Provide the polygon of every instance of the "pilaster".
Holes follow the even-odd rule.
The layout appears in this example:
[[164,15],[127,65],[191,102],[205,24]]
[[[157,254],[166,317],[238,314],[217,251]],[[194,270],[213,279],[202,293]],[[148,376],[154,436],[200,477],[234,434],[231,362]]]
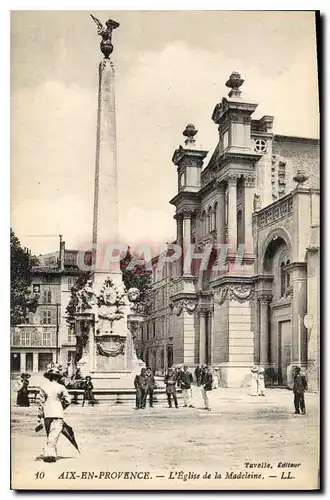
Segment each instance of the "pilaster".
[[289,265],[291,290],[292,296],[292,365],[305,365],[307,361],[307,331],[304,322],[304,317],[307,313],[307,264],[304,262],[293,262]]
[[269,304],[272,299],[272,295],[265,293],[258,295],[259,307],[259,322],[260,326],[259,347],[259,361],[261,366],[267,367],[269,363],[269,343],[270,339],[269,322]]
[[229,254],[236,254],[237,246],[237,211],[236,207],[237,193],[237,185],[238,175],[235,173],[230,173],[227,178],[228,184],[228,244],[232,245],[229,249]]
[[217,216],[216,214],[217,222],[217,239],[219,244],[224,244],[225,242],[225,186],[224,182],[220,182],[218,185],[218,195]]

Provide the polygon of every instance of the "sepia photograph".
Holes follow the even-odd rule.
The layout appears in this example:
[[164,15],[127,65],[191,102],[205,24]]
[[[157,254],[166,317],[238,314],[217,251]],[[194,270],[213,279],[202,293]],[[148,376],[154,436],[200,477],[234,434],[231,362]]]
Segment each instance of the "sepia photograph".
[[160,10],[17,10],[10,13],[10,349],[10,396],[11,490],[266,491],[320,490],[320,111],[319,98],[320,11]]

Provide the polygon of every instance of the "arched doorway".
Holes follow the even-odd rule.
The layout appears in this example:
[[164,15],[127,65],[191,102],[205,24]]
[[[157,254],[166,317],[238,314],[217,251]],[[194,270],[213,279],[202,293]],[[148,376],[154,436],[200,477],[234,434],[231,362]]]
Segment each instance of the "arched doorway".
[[269,372],[276,383],[281,386],[286,386],[290,378],[290,370],[292,355],[292,321],[290,278],[290,273],[289,268],[291,259],[290,248],[285,240],[282,236],[274,236],[269,242],[264,254],[262,265],[262,274],[269,279],[265,286],[267,293],[261,293],[259,303],[260,363],[267,365]]

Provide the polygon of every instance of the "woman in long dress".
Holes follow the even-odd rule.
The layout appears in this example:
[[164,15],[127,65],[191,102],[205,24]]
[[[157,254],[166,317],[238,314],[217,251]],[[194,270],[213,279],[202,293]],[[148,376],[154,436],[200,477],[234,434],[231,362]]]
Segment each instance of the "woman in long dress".
[[16,404],[19,405],[19,392],[22,387],[23,383],[22,384],[21,376],[17,376],[16,381],[14,387],[14,392],[18,393],[17,394],[16,399]]
[[63,421],[64,411],[70,404],[70,397],[65,387],[58,383],[62,376],[60,369],[56,364],[51,364],[43,376],[47,379],[40,391],[39,396],[38,419],[38,425],[36,429],[41,425],[41,420],[44,419],[44,424],[46,432],[47,440],[43,453],[43,460],[46,462],[55,462],[57,459],[57,442],[62,431],[64,422]]
[[251,376],[250,395],[253,396],[257,396],[258,394],[258,368],[259,367],[255,366],[251,369]]
[[22,387],[18,390],[17,397],[17,405],[23,407],[29,407],[30,405],[29,397],[29,393],[28,389],[29,381],[26,377],[22,381]]
[[260,367],[258,371],[257,381],[258,385],[258,395],[261,396],[265,396],[265,384],[264,375],[265,369],[262,367]]

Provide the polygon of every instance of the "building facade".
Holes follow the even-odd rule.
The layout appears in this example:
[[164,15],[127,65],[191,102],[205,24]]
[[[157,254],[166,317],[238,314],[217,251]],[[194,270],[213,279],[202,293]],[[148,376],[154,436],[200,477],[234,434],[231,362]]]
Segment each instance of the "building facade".
[[[208,363],[219,368],[222,386],[241,386],[255,363],[266,368],[268,385],[291,386],[292,365],[300,365],[306,370],[311,391],[319,389],[319,140],[273,134],[273,116],[265,116],[257,120],[253,116],[258,104],[242,99],[240,87],[244,82],[238,73],[233,73],[225,84],[231,90],[214,109],[212,119],[218,127],[219,138],[213,154],[205,167],[204,160],[208,152],[198,148],[195,138],[197,131],[191,123],[184,131],[185,141],[175,152],[172,160],[178,172],[178,192],[170,202],[174,206],[177,229],[177,243],[182,247],[184,256],[193,244],[195,258],[189,267],[184,259],[168,266],[161,278],[155,274],[155,294],[165,286],[168,304],[154,305],[153,312],[146,318],[145,329],[154,321],[165,324],[164,328],[155,329],[155,336],[145,333],[139,348],[143,359],[157,369],[165,368],[171,364],[185,363],[192,367],[198,364]],[[207,268],[201,266],[202,257],[209,254]],[[162,353],[172,349],[173,357],[166,360]]]
[[74,359],[76,342],[74,331],[68,327],[66,320],[66,308],[69,302],[71,289],[77,278],[82,272],[77,268],[77,250],[65,250],[65,242],[61,242],[59,251],[38,257],[39,264],[33,268],[31,289],[38,297],[38,305],[35,313],[30,313],[27,322],[11,329],[11,373],[19,373],[25,371],[32,373],[43,372],[49,363],[58,361],[66,367],[73,357]]

